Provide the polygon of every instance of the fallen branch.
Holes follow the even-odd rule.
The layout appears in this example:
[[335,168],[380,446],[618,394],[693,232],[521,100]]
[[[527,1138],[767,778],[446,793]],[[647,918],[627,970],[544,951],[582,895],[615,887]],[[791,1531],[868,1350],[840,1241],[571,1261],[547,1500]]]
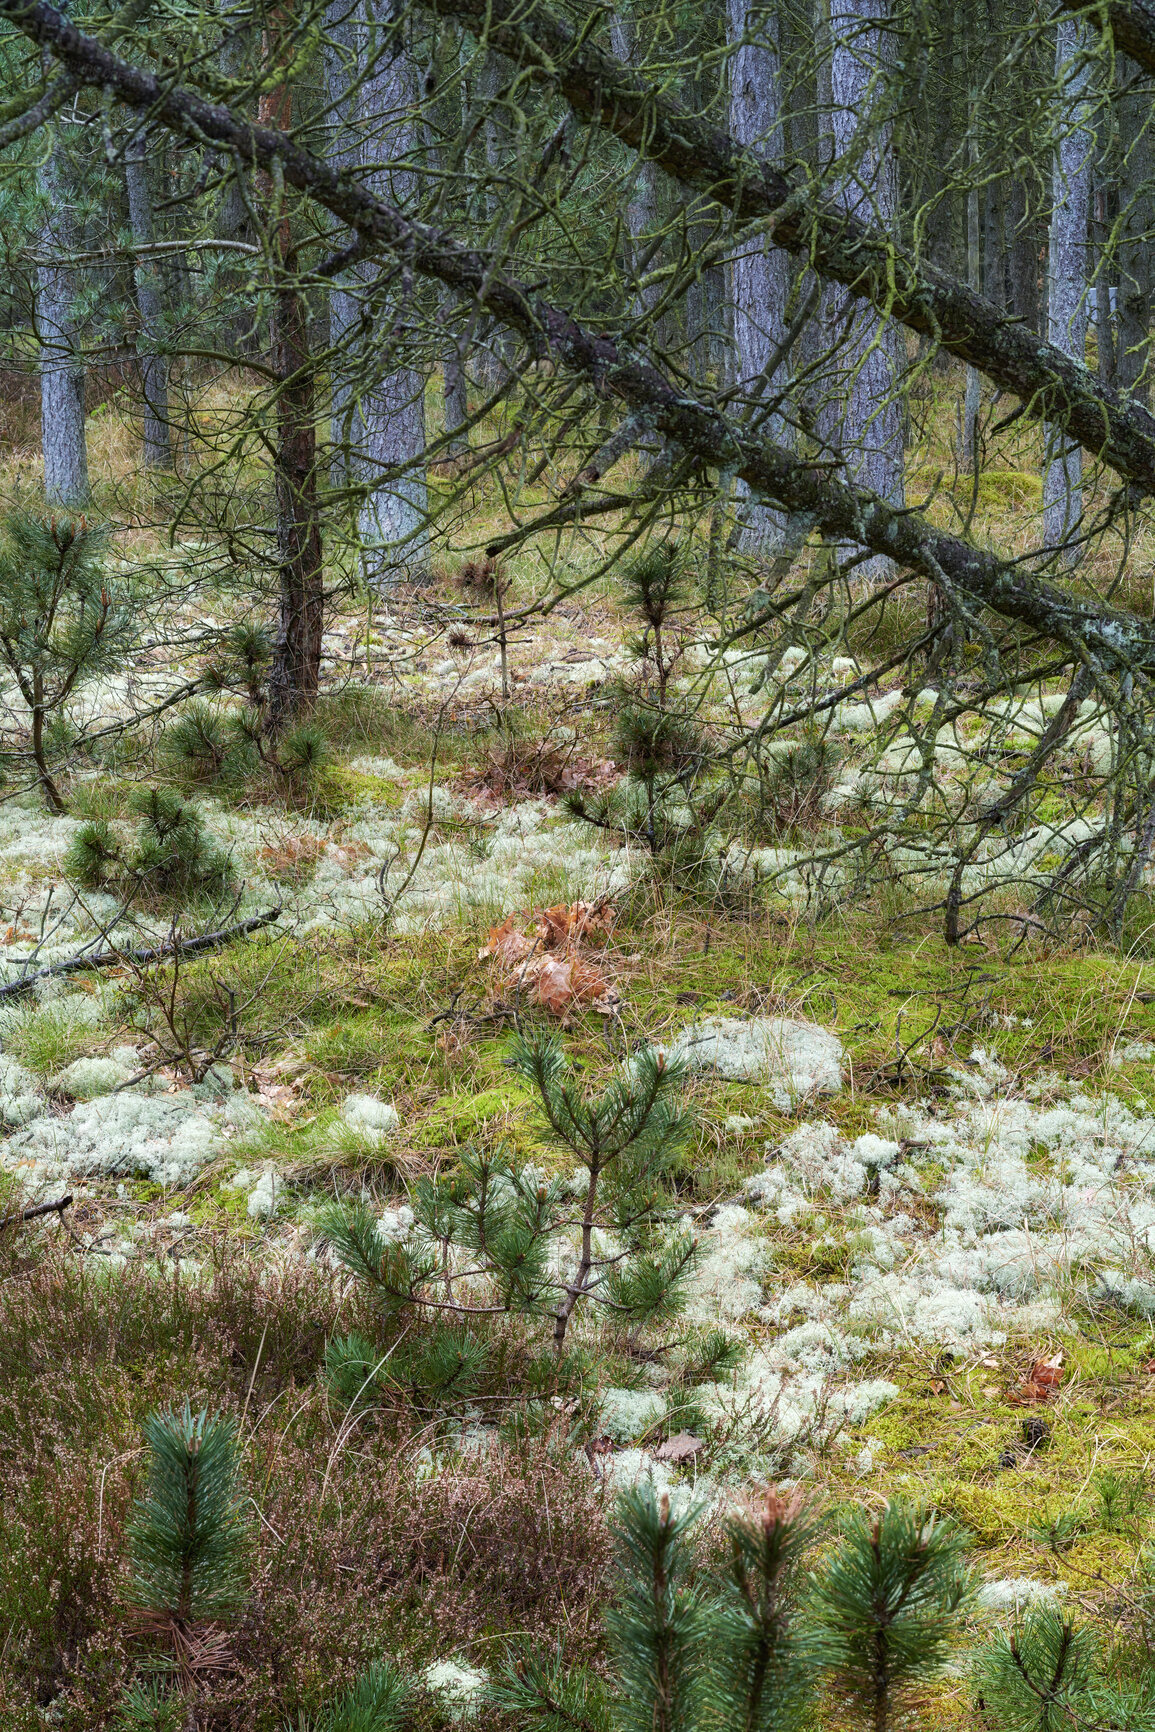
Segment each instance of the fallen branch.
[[15,981],[0,986],[0,1000],[19,997],[31,991],[39,980],[90,970],[135,965],[144,966],[178,954],[182,956],[194,955],[218,948],[278,920],[283,909],[279,903],[275,908],[226,928],[185,939],[178,934],[159,945],[130,951],[114,947],[88,955],[76,956],[46,967]]
[[73,1194],[68,1194],[60,1200],[33,1206],[0,1218],[0,1233],[11,1225],[22,1223],[54,1213],[62,1217],[63,1211],[73,1204]]

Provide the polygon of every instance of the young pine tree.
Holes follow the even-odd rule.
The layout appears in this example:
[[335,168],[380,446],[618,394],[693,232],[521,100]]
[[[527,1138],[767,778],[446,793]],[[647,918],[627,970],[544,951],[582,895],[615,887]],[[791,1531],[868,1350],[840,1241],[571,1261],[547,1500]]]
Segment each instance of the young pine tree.
[[797,1583],[802,1560],[816,1537],[817,1523],[808,1513],[797,1488],[785,1497],[768,1486],[761,1498],[727,1522],[725,1532],[729,1555],[715,1606],[711,1636],[710,1695],[717,1725],[738,1732],[786,1732],[798,1725],[813,1695],[812,1675],[797,1629]]
[[209,1419],[205,1410],[194,1416],[187,1401],[181,1411],[152,1413],[142,1424],[149,1452],[147,1491],[134,1510],[128,1533],[134,1601],[155,1620],[184,1628],[195,1621],[220,1619],[236,1608],[243,1595],[247,1529],[241,1513],[239,1493],[239,1449],[235,1425],[228,1419]]
[[673,1510],[668,1496],[644,1482],[619,1496],[615,1529],[619,1570],[617,1596],[606,1621],[615,1667],[608,1689],[580,1670],[566,1669],[561,1656],[513,1649],[488,1695],[492,1704],[511,1714],[515,1724],[555,1732],[577,1727],[586,1732],[764,1732],[796,1732],[813,1700],[805,1647],[797,1633],[795,1584],[801,1560],[816,1531],[797,1495],[785,1499],[769,1488],[762,1499],[728,1521],[724,1533],[726,1556],[719,1568],[694,1555],[702,1505]]
[[101,819],[84,824],[76,833],[64,860],[67,875],[90,888],[115,888],[129,902],[140,893],[153,898],[177,898],[183,902],[199,898],[219,898],[231,889],[234,877],[231,858],[212,840],[199,807],[169,788],[138,789],[130,807],[140,822],[135,849],[124,851],[111,824]]
[[657,1494],[648,1481],[623,1493],[618,1501],[617,1544],[620,1584],[618,1601],[606,1620],[617,1671],[614,1722],[621,1732],[702,1732],[706,1707],[706,1670],[712,1637],[710,1606],[701,1587],[694,1585],[689,1536],[701,1514],[700,1505],[675,1514],[666,1493]]
[[[563,1049],[556,1039],[516,1040],[509,1062],[535,1085],[550,1130],[581,1164],[576,1201],[571,1185],[496,1155],[465,1151],[453,1176],[417,1182],[411,1196],[415,1228],[407,1241],[383,1242],[374,1215],[363,1205],[329,1210],[321,1228],[345,1266],[378,1289],[388,1315],[429,1302],[435,1317],[453,1317],[460,1328],[497,1311],[549,1318],[557,1353],[562,1353],[574,1313],[594,1303],[619,1322],[640,1325],[674,1316],[680,1305],[680,1287],[695,1252],[691,1236],[668,1227],[669,1199],[662,1182],[673,1156],[689,1132],[689,1119],[673,1097],[681,1072],[661,1055],[647,1049],[622,1068],[602,1092],[589,1096],[571,1082]],[[371,1347],[347,1342],[334,1344],[330,1367],[350,1389],[362,1363],[371,1368]],[[453,1354],[434,1332],[439,1362],[470,1364],[477,1349],[474,1339],[459,1333]],[[478,1295],[477,1278],[484,1277],[490,1291]],[[405,1354],[398,1365],[411,1362],[415,1348]]]
[[819,1574],[812,1576],[809,1597],[816,1662],[834,1675],[874,1732],[887,1732],[906,1691],[934,1674],[945,1658],[961,1614],[973,1589],[964,1557],[966,1534],[949,1522],[895,1500],[878,1515],[856,1512],[846,1525],[841,1546]]
[[8,519],[0,560],[0,659],[8,670],[28,714],[29,750],[48,809],[59,814],[65,805],[50,768],[46,730],[85,680],[118,664],[125,652],[131,631],[130,612],[116,597],[103,572],[107,533],[84,518],[43,518],[19,512]]
[[1103,1661],[1100,1643],[1090,1629],[1078,1627],[1068,1615],[1050,1607],[1033,1611],[1013,1633],[1002,1632],[977,1656],[972,1675],[976,1702],[985,1723],[1003,1732],[1151,1732],[1155,1725],[1155,1677],[1149,1667],[1141,1667],[1138,1678],[1130,1679]]

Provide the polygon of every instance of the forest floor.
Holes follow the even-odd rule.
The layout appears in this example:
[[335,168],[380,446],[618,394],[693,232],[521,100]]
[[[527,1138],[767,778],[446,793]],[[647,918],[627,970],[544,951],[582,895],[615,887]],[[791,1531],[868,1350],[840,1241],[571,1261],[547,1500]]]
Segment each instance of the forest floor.
[[[933,917],[885,896],[811,920],[790,883],[773,895],[739,871],[724,894],[697,894],[562,808],[564,792],[614,783],[606,684],[633,663],[623,610],[601,586],[512,632],[506,699],[493,637],[445,621],[461,593],[446,582],[330,621],[320,722],[327,755],[305,785],[181,778],[153,734],[70,777],[66,816],[50,817],[33,789],[0,802],[0,985],[32,954],[46,967],[116,926],[114,898],[68,885],[63,862],[80,825],[99,818],[129,838],[133,792],[158,774],[195,800],[240,885],[232,919],[279,907],[275,923],[197,961],[47,978],[35,993],[0,1003],[0,1216],[71,1194],[64,1212],[0,1229],[0,1712],[9,1728],[107,1726],[143,1640],[124,1601],[124,1529],[140,1473],[143,1415],[185,1401],[238,1417],[253,1518],[250,1597],[223,1667],[200,1683],[202,1725],[278,1728],[383,1651],[425,1673],[430,1727],[469,1712],[468,1689],[510,1633],[540,1633],[576,1660],[601,1664],[611,1493],[643,1475],[718,1512],[758,1483],[791,1478],[829,1507],[910,1496],[960,1520],[985,1580],[973,1631],[1035,1602],[1079,1606],[1129,1641],[1151,1621],[1144,1548],[1155,1524],[1155,992],[1141,946],[1126,956],[1076,931],[1067,946],[995,938],[948,950]],[[546,1174],[571,1172],[530,1091],[503,1063],[515,1023],[556,1030],[590,1086],[641,1045],[689,1051],[693,1133],[673,1172],[673,1202],[700,1242],[683,1325],[724,1328],[744,1349],[737,1370],[689,1385],[671,1370],[668,1341],[587,1327],[591,1370],[531,1428],[510,1421],[549,1355],[545,1324],[501,1318],[488,1330],[486,1367],[466,1403],[343,1405],[324,1366],[335,1333],[381,1328],[372,1303],[317,1236],[322,1205],[355,1194],[400,1235],[413,1185],[453,1170],[463,1147],[508,1148]],[[964,1724],[970,1703],[960,1663],[922,1702],[923,1724]],[[557,957],[554,985],[521,983],[502,943],[513,932]],[[160,646],[131,672],[133,701],[184,676]],[[161,901],[136,913],[137,942],[197,920]],[[750,1021],[776,1030],[755,1081],[741,1078]],[[717,691],[718,714],[745,717],[757,704],[735,680]],[[114,716],[128,689],[111,681],[92,702]],[[579,904],[600,914],[582,935]]]

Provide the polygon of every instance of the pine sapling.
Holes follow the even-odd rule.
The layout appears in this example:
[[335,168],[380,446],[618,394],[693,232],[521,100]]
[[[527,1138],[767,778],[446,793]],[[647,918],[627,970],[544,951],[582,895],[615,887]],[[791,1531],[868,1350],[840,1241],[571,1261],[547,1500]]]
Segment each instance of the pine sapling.
[[180,1412],[155,1412],[142,1423],[149,1454],[147,1491],[134,1510],[128,1531],[133,1600],[156,1623],[184,1633],[195,1622],[221,1619],[234,1610],[243,1597],[247,1529],[241,1514],[238,1480],[239,1448],[235,1424],[230,1419],[209,1419],[205,1410],[194,1416],[187,1401]]
[[816,1660],[839,1680],[875,1732],[887,1732],[904,1691],[933,1676],[945,1659],[962,1612],[973,1590],[964,1555],[966,1535],[949,1521],[895,1500],[876,1516],[858,1511],[848,1520],[840,1547],[821,1573],[811,1576],[809,1599]]
[[987,1721],[1001,1732],[1149,1732],[1155,1727],[1155,1676],[1141,1663],[1139,1677],[1129,1680],[1122,1668],[1105,1661],[1100,1643],[1093,1632],[1056,1608],[1044,1607],[1031,1612],[1013,1632],[1001,1632],[978,1654],[971,1674],[977,1705]]
[[667,1493],[656,1494],[649,1481],[622,1493],[618,1501],[616,1535],[621,1587],[617,1603],[606,1618],[616,1664],[616,1725],[624,1732],[700,1732],[706,1707],[704,1666],[711,1629],[710,1611],[701,1591],[693,1585],[689,1536],[701,1513],[700,1505],[675,1514]]
[[87,679],[118,664],[131,637],[131,614],[110,585],[103,567],[108,535],[84,518],[43,518],[20,512],[8,518],[0,561],[0,661],[6,666],[29,716],[29,751],[48,809],[57,814],[64,810],[64,801],[49,767],[46,728]]
[[731,1732],[785,1732],[799,1724],[812,1696],[811,1675],[797,1629],[797,1580],[801,1562],[817,1531],[797,1488],[785,1497],[770,1487],[745,1510],[725,1524],[729,1555],[715,1610],[710,1642],[710,1692],[717,1724]]
[[676,543],[662,542],[653,546],[623,568],[619,577],[625,600],[640,614],[645,623],[641,638],[627,645],[636,654],[653,665],[656,675],[658,706],[665,709],[668,685],[680,652],[680,646],[670,644],[670,633],[677,614],[686,608],[688,597],[687,569],[685,555]]
[[[506,1313],[549,1317],[557,1353],[563,1353],[571,1320],[578,1309],[595,1303],[620,1322],[638,1325],[674,1316],[696,1247],[689,1233],[668,1231],[669,1199],[662,1185],[669,1163],[688,1133],[690,1121],[673,1097],[681,1071],[649,1049],[622,1068],[601,1093],[590,1096],[573,1085],[558,1041],[517,1039],[509,1062],[535,1085],[553,1135],[577,1157],[583,1169],[576,1204],[570,1186],[502,1156],[463,1150],[456,1173],[442,1179],[421,1178],[412,1189],[413,1231],[406,1240],[383,1239],[374,1216],[363,1204],[332,1208],[322,1217],[321,1230],[346,1266],[376,1289],[390,1322],[409,1305],[465,1325],[472,1319]],[[470,1357],[461,1336],[456,1351]]]

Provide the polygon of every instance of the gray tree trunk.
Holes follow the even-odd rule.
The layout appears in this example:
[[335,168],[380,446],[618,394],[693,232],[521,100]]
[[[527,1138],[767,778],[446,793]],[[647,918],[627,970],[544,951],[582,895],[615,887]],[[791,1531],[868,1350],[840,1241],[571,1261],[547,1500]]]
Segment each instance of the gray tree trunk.
[[[65,263],[44,262],[36,270],[36,326],[39,348],[45,497],[50,503],[72,508],[84,505],[89,497],[85,410],[85,373],[73,270]],[[38,175],[39,190],[46,210],[38,241],[44,260],[65,259],[77,250],[69,172],[56,121],[48,126],[49,149]]]
[[[381,589],[401,574],[424,575],[428,568],[428,496],[423,454],[426,447],[424,375],[413,367],[396,366],[362,395],[358,462],[363,483],[370,489],[358,515],[364,573],[371,586]],[[387,35],[392,15],[391,0],[366,0],[364,23],[365,63],[372,65],[360,88],[362,160],[367,187],[403,209],[413,205],[418,184],[414,169],[392,166],[417,152],[419,87],[416,63],[407,44]],[[391,325],[402,343],[409,309],[405,298],[417,292],[411,278],[409,287],[398,288]],[[410,466],[400,475],[388,474],[402,464]]]
[[[876,114],[891,53],[886,28],[890,0],[830,0],[830,130],[835,159],[833,171],[835,192],[849,213],[889,229],[897,212],[897,180],[889,123]],[[827,297],[827,341],[842,343],[838,361],[847,379],[833,442],[843,451],[851,478],[896,506],[904,504],[904,416],[898,388],[902,364],[902,336],[898,327],[840,290]],[[887,561],[872,558],[860,570],[876,582],[890,574]]]
[[[142,446],[146,465],[169,470],[173,463],[170,436],[167,363],[160,350],[163,315],[163,280],[157,260],[146,255],[134,261],[134,276],[141,327],[138,348],[143,400]],[[151,248],[155,239],[152,199],[146,169],[147,147],[143,134],[137,134],[129,141],[124,154],[125,177],[132,234],[136,248]]]
[[1147,407],[1150,396],[1150,332],[1153,286],[1151,235],[1155,220],[1152,176],[1155,170],[1152,147],[1150,98],[1142,89],[1127,89],[1118,99],[1119,141],[1119,188],[1121,229],[1118,248],[1118,336],[1116,358],[1118,386]]
[[[640,155],[630,153],[625,192],[625,221],[628,239],[624,262],[628,280],[633,283],[645,262],[649,243],[647,238],[655,235],[658,224],[658,170]],[[616,57],[633,66],[637,60],[637,24],[629,6],[620,6],[612,15],[610,21],[611,44]],[[641,317],[651,311],[658,298],[659,288],[652,286],[647,289],[635,291],[631,296],[632,309]]]
[[1041,243],[1039,219],[1029,207],[1027,181],[1016,175],[1011,184],[1008,206],[1008,225],[1010,229],[1009,285],[1010,309],[1030,330],[1038,332],[1041,326],[1039,283],[1039,266]]
[[[1077,19],[1061,19],[1056,26],[1056,78],[1058,90],[1060,134],[1053,161],[1052,209],[1048,251],[1048,340],[1078,360],[1084,358],[1089,306],[1086,260],[1092,171],[1095,149],[1090,93],[1090,67],[1082,55],[1087,46],[1086,27]],[[1082,450],[1056,427],[1047,426],[1044,481],[1044,532],[1049,545],[1064,543],[1082,513]],[[1068,558],[1078,557],[1073,549]]]
[[[968,153],[972,182],[968,189],[966,205],[966,274],[969,285],[981,290],[980,193],[977,178],[977,143],[974,132],[976,124],[976,105],[972,97],[969,112],[970,137]],[[978,425],[981,406],[981,375],[977,367],[966,367],[961,459],[972,467],[978,460]]]
[[[331,403],[335,477],[366,489],[357,517],[363,575],[371,586],[381,590],[400,575],[422,575],[428,566],[427,485],[421,458],[426,446],[423,375],[411,367],[397,367],[382,375],[373,364],[382,324],[394,340],[404,341],[405,288],[386,316],[368,310],[366,299],[377,269],[367,266],[349,271],[349,286],[334,285],[330,293]],[[351,21],[343,18],[349,7],[338,2],[332,9],[325,55],[332,142],[330,155],[345,166],[361,167],[367,187],[402,207],[412,202],[417,180],[413,169],[392,166],[417,148],[417,69],[408,47],[387,36],[390,14],[389,0],[366,0]],[[389,472],[411,464],[401,475]]]
[[[463,89],[450,74],[460,71],[461,43],[458,33],[439,34],[436,47],[435,71],[442,88],[432,112],[426,120],[426,156],[429,166],[439,177],[451,174],[456,167],[451,142],[462,134],[467,124]],[[468,418],[468,383],[465,358],[469,343],[469,332],[454,331],[454,301],[448,291],[442,289],[440,298],[446,314],[445,322],[448,333],[441,361],[442,411],[442,431],[444,436],[463,428]],[[467,429],[444,444],[443,455],[450,458],[464,455],[470,449]]]
[[[791,269],[787,253],[766,240],[749,241],[729,263],[729,289],[732,341],[732,383],[743,391],[743,409],[761,420],[765,435],[786,446],[792,443],[789,426],[780,412],[764,408],[785,387],[787,367],[769,367],[785,336]],[[729,129],[736,141],[781,164],[785,152],[777,0],[728,0],[728,28],[732,50],[729,61]],[[783,544],[782,514],[765,507],[742,505],[749,491],[739,482],[735,500],[741,525],[736,544],[745,554],[771,553]]]
[[[328,157],[340,167],[350,168],[359,163],[359,105],[356,84],[358,72],[358,34],[355,16],[351,18],[349,0],[334,0],[326,16],[323,56],[328,114]],[[334,485],[342,487],[355,479],[349,455],[360,442],[360,419],[350,381],[351,350],[359,317],[358,295],[338,279],[329,290],[330,390],[330,415],[332,450],[331,474]],[[338,247],[350,241],[347,230],[334,243]]]

